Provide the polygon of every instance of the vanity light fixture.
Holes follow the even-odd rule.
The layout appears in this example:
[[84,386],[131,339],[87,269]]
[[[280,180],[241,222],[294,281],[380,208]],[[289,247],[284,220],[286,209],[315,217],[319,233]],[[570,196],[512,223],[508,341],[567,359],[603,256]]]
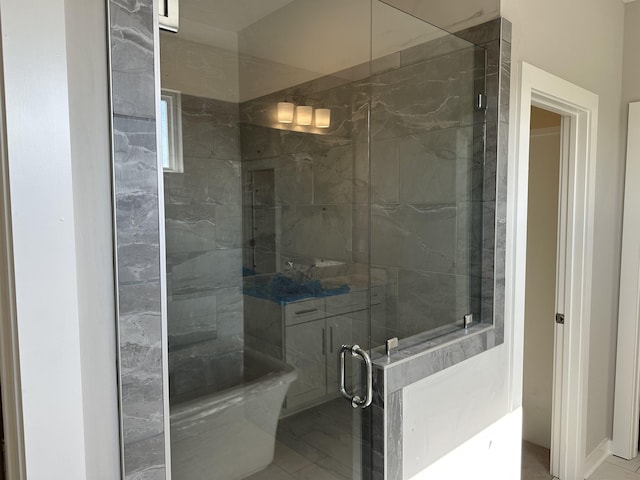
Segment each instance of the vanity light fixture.
[[313,116],[313,108],[310,106],[296,106],[296,123],[299,125],[306,126],[311,125]]
[[277,107],[277,119],[279,123],[291,124],[293,121],[294,107],[296,106],[292,103],[288,102],[278,102]]
[[326,108],[320,108],[315,110],[315,126],[318,128],[329,128],[330,124],[331,110]]

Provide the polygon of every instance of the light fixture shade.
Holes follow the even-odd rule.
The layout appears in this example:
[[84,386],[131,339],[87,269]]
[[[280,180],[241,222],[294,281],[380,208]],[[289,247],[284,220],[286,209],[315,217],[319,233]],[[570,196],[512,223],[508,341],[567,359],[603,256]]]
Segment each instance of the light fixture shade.
[[296,106],[296,124],[305,126],[307,125],[311,125],[312,121],[313,113],[313,108],[310,106]]
[[321,108],[315,110],[315,124],[317,128],[329,128],[330,124],[331,113],[331,109]]
[[289,102],[278,102],[277,107],[277,119],[279,123],[284,123],[289,124],[293,122],[294,104]]

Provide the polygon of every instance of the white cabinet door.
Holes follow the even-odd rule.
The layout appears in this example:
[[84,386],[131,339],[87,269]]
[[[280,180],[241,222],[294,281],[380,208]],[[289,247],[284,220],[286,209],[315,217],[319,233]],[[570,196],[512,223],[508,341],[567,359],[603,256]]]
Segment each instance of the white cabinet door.
[[[343,344],[350,345],[353,343],[352,320],[351,316],[341,315],[331,317],[326,319],[327,337],[327,342],[328,348],[326,364],[327,370],[327,393],[331,394],[339,391],[338,383],[339,381],[339,357],[340,349]],[[353,361],[349,358],[347,366],[349,372],[354,368],[353,364],[358,362],[357,360]],[[348,374],[348,379],[349,383],[353,375]]]
[[325,320],[321,319],[285,327],[286,341],[286,362],[297,369],[297,380],[290,385],[287,396],[287,408],[291,408],[325,396],[326,390],[326,361]]

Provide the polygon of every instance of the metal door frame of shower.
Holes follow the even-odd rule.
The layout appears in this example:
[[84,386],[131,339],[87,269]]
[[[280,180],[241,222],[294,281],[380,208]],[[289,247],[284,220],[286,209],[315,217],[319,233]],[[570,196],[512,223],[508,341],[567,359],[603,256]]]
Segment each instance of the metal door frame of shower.
[[509,237],[511,244],[507,251],[507,268],[512,270],[513,286],[507,290],[507,306],[513,319],[513,369],[511,375],[511,404],[514,409],[521,408],[522,402],[526,253],[529,159],[530,113],[532,105],[563,115],[562,130],[561,187],[560,191],[556,301],[558,311],[565,314],[567,324],[556,328],[554,368],[554,387],[552,441],[552,472],[562,480],[582,478],[593,462],[585,459],[587,382],[589,353],[590,299],[592,272],[598,103],[597,95],[522,61],[518,107],[518,129],[516,139],[516,158],[509,174]]

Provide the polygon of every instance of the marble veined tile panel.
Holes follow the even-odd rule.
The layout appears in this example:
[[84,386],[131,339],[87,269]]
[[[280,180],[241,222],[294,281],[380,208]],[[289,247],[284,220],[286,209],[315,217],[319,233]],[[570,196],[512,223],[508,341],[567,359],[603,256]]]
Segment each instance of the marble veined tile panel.
[[155,116],[153,21],[153,0],[110,0],[110,24],[112,89],[113,110],[115,114],[152,118]]
[[218,250],[206,252],[184,258],[181,262],[177,262],[172,265],[172,281],[173,295],[192,295],[211,291],[218,288],[241,286],[242,249],[230,249],[228,250]]
[[208,204],[185,204],[181,205],[167,204],[165,208],[165,227],[166,249],[167,253],[199,252],[217,249],[216,214],[216,207]]
[[314,204],[318,205],[341,204],[352,204],[354,197],[354,150],[351,145],[334,147],[322,152],[315,153],[313,156],[313,188]]
[[371,247],[373,263],[385,266],[395,266],[409,269],[439,272],[453,272],[455,265],[457,208],[455,204],[436,204],[434,205],[373,205],[371,220]]
[[220,205],[241,205],[241,177],[240,162],[232,160],[222,160],[188,157],[184,157],[184,173],[165,175],[165,202],[169,204],[185,204],[196,203]]
[[351,206],[328,206],[283,206],[281,217],[280,248],[283,254],[347,261],[351,259],[352,243],[352,211]]
[[185,298],[187,299],[172,299],[168,301],[167,326],[168,326],[169,348],[178,347],[195,343],[199,341],[208,340],[217,338],[217,295],[206,295],[208,296]]

